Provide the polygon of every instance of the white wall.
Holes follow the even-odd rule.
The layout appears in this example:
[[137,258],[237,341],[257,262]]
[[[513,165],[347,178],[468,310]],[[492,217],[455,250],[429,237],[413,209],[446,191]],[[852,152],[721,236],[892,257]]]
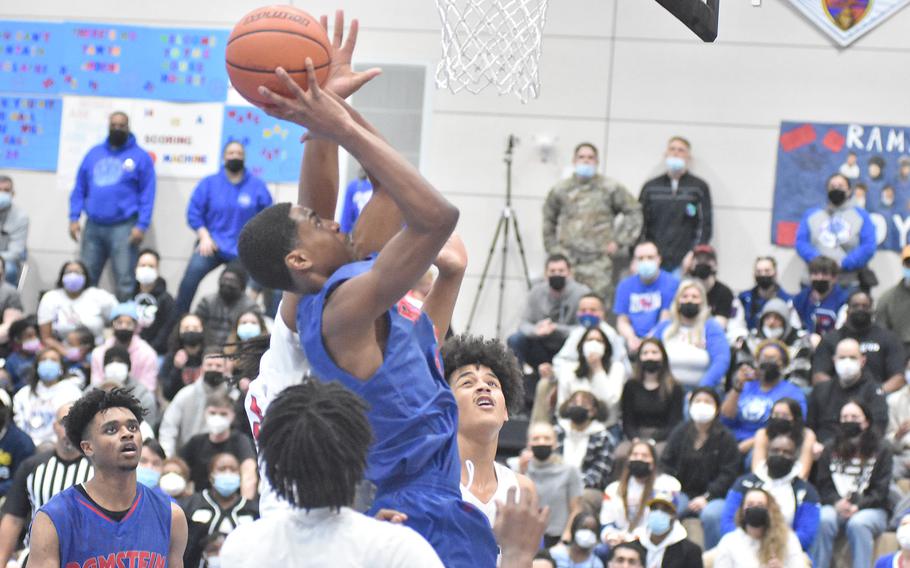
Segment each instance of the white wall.
[[[715,206],[715,245],[720,253],[720,277],[736,289],[749,286],[754,256],[772,251],[782,263],[786,284],[794,290],[803,265],[790,250],[772,250],[769,235],[778,124],[782,119],[910,124],[910,110],[905,102],[910,83],[904,64],[910,44],[910,10],[904,10],[848,49],[837,49],[824,35],[782,0],[767,0],[754,9],[747,0],[724,1],[717,43],[704,45],[654,1],[645,0],[554,0],[550,5],[541,65],[541,97],[523,106],[513,97],[432,92],[423,160],[425,174],[462,209],[461,226],[472,260],[455,321],[464,325],[501,205],[504,188],[503,152],[509,133],[522,139],[514,158],[515,203],[533,275],[541,274],[541,208],[547,192],[569,160],[571,149],[579,140],[591,140],[605,151],[605,171],[637,193],[644,181],[657,173],[667,137],[681,133],[693,142],[693,171],[711,184]],[[227,27],[261,2],[241,0],[215,2],[160,0],[153,5],[99,0],[45,0],[39,3],[7,3],[4,18],[93,20],[135,24]],[[343,6],[362,23],[359,60],[435,63],[439,56],[439,21],[431,0],[348,0]],[[17,200],[33,213],[30,240],[32,274],[26,299],[33,302],[38,290],[50,286],[62,261],[77,250],[66,234],[67,193],[56,190],[53,173],[11,172],[16,180]],[[194,238],[182,220],[193,180],[160,179],[154,225],[148,241],[164,255],[162,272],[175,291]],[[522,287],[518,257],[510,256],[505,328],[513,328],[521,311]],[[499,263],[497,259],[481,302],[476,331],[492,332],[495,316]],[[557,163],[540,164],[531,142],[536,133],[558,137]],[[898,264],[894,253],[879,254],[873,264],[886,286],[897,279]],[[313,13],[327,13],[339,4],[322,0],[293,3]],[[291,198],[293,187],[276,187],[280,198]]]

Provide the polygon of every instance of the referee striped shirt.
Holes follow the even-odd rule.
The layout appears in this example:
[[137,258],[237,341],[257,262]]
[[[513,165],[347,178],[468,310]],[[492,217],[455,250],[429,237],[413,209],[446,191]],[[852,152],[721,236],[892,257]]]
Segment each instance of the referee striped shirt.
[[49,501],[53,496],[74,485],[85,482],[93,477],[94,470],[87,458],[82,456],[74,460],[68,461],[59,458],[53,449],[33,456],[24,462],[17,471],[2,510],[2,514],[9,514],[31,521],[35,513]]

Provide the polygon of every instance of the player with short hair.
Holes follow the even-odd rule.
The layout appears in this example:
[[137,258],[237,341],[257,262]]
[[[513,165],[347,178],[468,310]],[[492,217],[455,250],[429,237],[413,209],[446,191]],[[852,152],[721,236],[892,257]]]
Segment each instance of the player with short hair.
[[75,402],[65,419],[66,436],[92,463],[96,473],[92,479],[64,490],[39,510],[32,525],[30,567],[47,567],[84,568],[106,565],[148,566],[152,568],[182,568],[187,535],[187,523],[182,509],[163,495],[137,483],[136,471],[140,458],[142,439],[139,429],[143,411],[139,401],[124,390],[116,388],[108,392],[94,389]]

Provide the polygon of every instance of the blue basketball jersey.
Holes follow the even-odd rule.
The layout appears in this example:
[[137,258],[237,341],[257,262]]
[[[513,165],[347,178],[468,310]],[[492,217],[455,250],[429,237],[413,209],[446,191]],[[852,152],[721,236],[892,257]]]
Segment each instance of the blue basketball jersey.
[[170,500],[138,483],[134,503],[120,522],[111,519],[73,486],[56,495],[40,510],[49,516],[58,534],[61,568],[137,568],[141,566],[151,568],[166,568],[168,564],[168,553],[170,545],[171,509]]

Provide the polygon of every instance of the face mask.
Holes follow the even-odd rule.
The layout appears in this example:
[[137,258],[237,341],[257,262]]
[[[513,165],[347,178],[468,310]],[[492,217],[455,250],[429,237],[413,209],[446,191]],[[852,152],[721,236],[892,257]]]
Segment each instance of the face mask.
[[582,406],[576,405],[569,405],[563,413],[563,417],[568,419],[575,424],[582,424],[589,420],[590,415],[588,409]]
[[223,497],[227,497],[235,493],[240,488],[240,475],[237,473],[226,472],[215,474],[212,483],[213,488]]
[[61,365],[58,361],[51,359],[47,359],[38,363],[37,368],[37,373],[40,379],[45,382],[50,382],[59,379],[62,373],[62,369]]
[[744,525],[756,528],[763,528],[767,527],[770,521],[768,510],[764,507],[749,507],[744,510],[743,519]]
[[840,422],[838,426],[844,438],[854,438],[858,436],[862,433],[862,427],[860,423],[856,422]]
[[910,267],[903,267],[902,269],[903,277],[905,280],[910,281]]
[[10,207],[11,203],[12,197],[10,193],[4,191],[0,191],[0,209],[6,209]]
[[[866,199],[864,198],[856,198],[855,201],[856,205],[864,209],[866,208]],[[884,200],[883,203],[884,205]]]
[[843,358],[834,360],[837,375],[843,386],[849,386],[858,380],[861,375],[861,364],[855,359]]
[[104,366],[104,376],[106,380],[114,382],[121,386],[126,381],[129,370],[126,363],[114,361]]
[[774,362],[764,362],[759,365],[764,381],[769,383],[777,381],[780,378],[781,374],[780,366]]
[[579,324],[588,329],[596,327],[600,324],[601,320],[599,316],[592,314],[583,314],[576,316]]
[[685,160],[679,157],[672,156],[668,156],[665,160],[665,162],[667,169],[670,173],[678,173],[682,171],[686,168],[686,164]]
[[598,341],[591,340],[585,342],[582,347],[583,354],[586,358],[594,356],[595,357],[603,357],[605,353],[605,345]]
[[886,208],[890,208],[893,204],[895,199],[891,198],[882,197],[881,202],[882,206]]
[[771,288],[774,284],[774,278],[771,276],[766,276],[755,276],[756,285],[761,289],[766,289]]
[[72,293],[80,291],[84,288],[86,281],[85,275],[77,272],[64,273],[62,280],[63,288],[68,292],[72,292]]
[[657,509],[651,509],[648,514],[647,522],[648,530],[653,534],[659,536],[666,534],[670,530],[672,522],[672,516],[667,512]]
[[704,424],[713,420],[717,411],[715,406],[709,403],[698,402],[690,405],[689,410],[690,418],[697,424]]
[[173,497],[179,496],[185,491],[187,483],[185,479],[177,473],[171,472],[161,476],[159,483],[159,487],[167,494]]
[[535,459],[542,462],[548,460],[552,454],[553,449],[552,446],[546,445],[536,445],[530,447],[533,455]]
[[244,159],[233,158],[225,161],[225,169],[232,173],[237,173],[244,169]]
[[195,347],[201,345],[204,337],[202,332],[188,331],[180,334],[181,343],[185,346],[191,347]]
[[146,487],[153,488],[157,486],[161,477],[160,473],[150,468],[139,466],[137,469],[137,481]]
[[111,146],[116,147],[121,147],[127,142],[129,134],[127,131],[116,129],[110,129],[108,136],[108,142]]
[[548,276],[548,283],[550,288],[556,291],[561,291],[565,287],[566,281],[566,277],[560,275]]
[[853,328],[859,330],[867,329],[871,325],[872,319],[872,314],[865,310],[859,310],[853,311],[852,309],[848,315],[848,321]]
[[224,374],[218,371],[206,371],[203,375],[203,379],[206,384],[212,387],[220,385],[226,380]]
[[644,280],[649,281],[657,275],[659,270],[659,266],[656,261],[648,260],[644,260],[637,263],[637,272],[640,278]]
[[781,455],[773,455],[768,457],[766,463],[769,476],[774,479],[782,478],[792,471],[795,460],[786,457]]
[[692,272],[693,276],[703,280],[708,278],[714,274],[714,270],[710,264],[702,263],[698,263],[693,267]]
[[216,556],[209,556],[205,558],[207,568],[221,568],[220,557]]
[[825,294],[830,290],[831,286],[831,281],[819,279],[815,279],[811,281],[812,289],[821,295]]
[[26,341],[22,343],[21,347],[24,352],[32,354],[36,353],[41,350],[42,346],[41,339],[35,338]]
[[690,319],[697,317],[701,309],[701,304],[687,302],[679,305],[679,312],[682,317]]
[[205,420],[208,432],[217,435],[221,434],[229,429],[231,423],[229,418],[225,416],[216,414],[206,414]]
[[906,524],[899,527],[896,532],[896,537],[898,541],[900,547],[904,550],[910,550],[910,524]]
[[65,352],[65,357],[68,361],[73,362],[78,362],[82,360],[82,350],[78,347],[68,347]]
[[631,460],[628,462],[628,466],[631,476],[638,478],[643,478],[648,476],[651,474],[652,468],[649,463],[639,460]]
[[642,370],[647,373],[657,373],[662,369],[663,365],[661,361],[655,360],[642,360],[640,363]]
[[120,343],[126,345],[130,343],[132,339],[134,334],[134,330],[130,329],[115,329],[113,333],[116,340]]
[[158,277],[158,272],[155,268],[148,266],[140,266],[136,268],[135,276],[138,283],[142,285],[147,285],[155,283]]
[[237,330],[237,335],[239,339],[243,341],[259,336],[262,332],[260,325],[256,323],[249,322],[238,325]]
[[579,548],[586,549],[592,549],[597,543],[597,537],[593,531],[589,529],[580,529],[574,533],[574,542]]
[[846,200],[847,192],[841,189],[834,189],[828,191],[828,198],[831,203],[836,207],[842,205]]
[[239,299],[243,291],[238,287],[232,284],[219,284],[219,295],[226,303],[232,303]]
[[777,339],[781,337],[784,332],[784,328],[772,328],[768,326],[762,326],[762,333],[765,338],[772,339]]
[[592,164],[579,163],[575,165],[575,175],[580,178],[589,179],[593,177],[596,173],[596,166]]

